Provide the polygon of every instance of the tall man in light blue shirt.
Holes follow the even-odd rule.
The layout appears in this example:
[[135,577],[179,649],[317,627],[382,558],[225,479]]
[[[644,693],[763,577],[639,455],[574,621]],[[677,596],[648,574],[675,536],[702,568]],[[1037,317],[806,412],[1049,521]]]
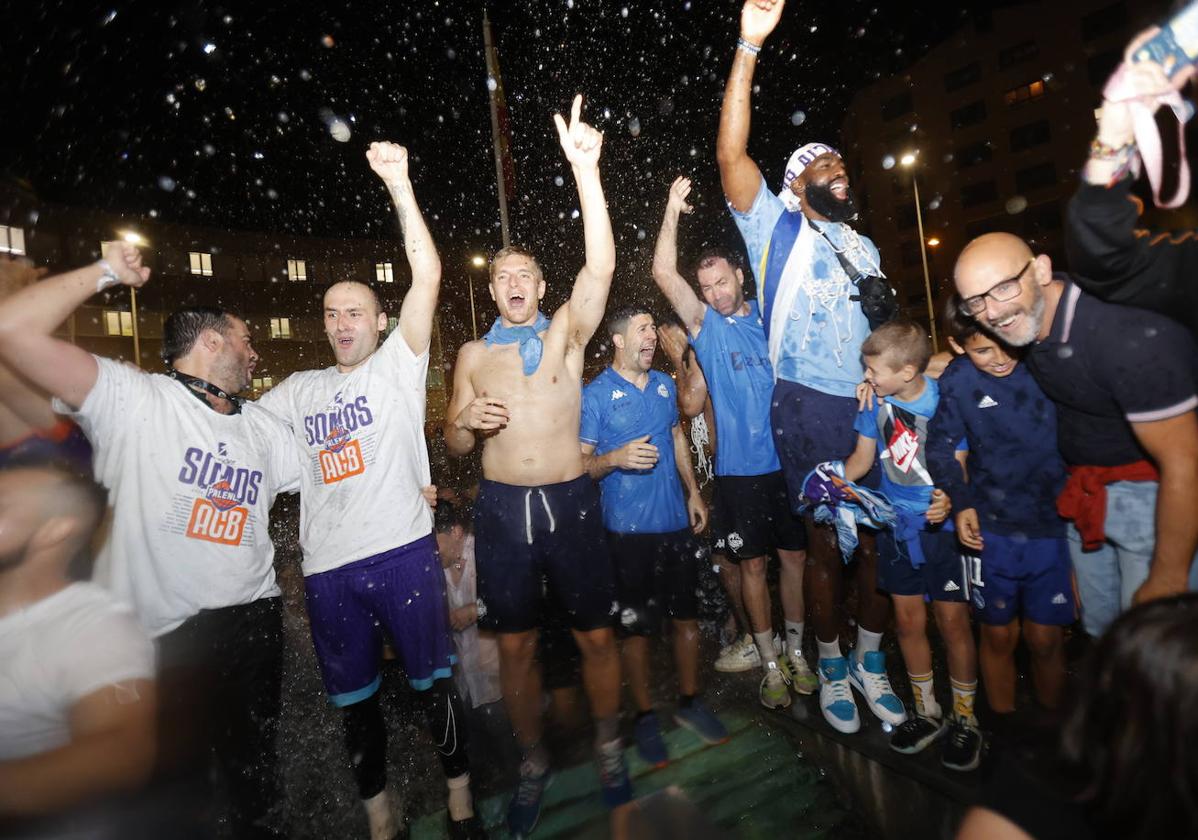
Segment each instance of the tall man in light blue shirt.
[[[752,82],[758,51],[780,18],[784,0],[747,0],[742,10],[740,35],[726,88],[717,143],[717,155],[724,192],[756,273],[770,357],[776,378],[770,415],[792,505],[798,509],[804,477],[821,461],[846,457],[854,450],[855,389],[863,375],[859,349],[871,330],[844,262],[863,275],[881,276],[877,248],[845,223],[857,215],[845,167],[837,151],[815,142],[799,148],[789,160],[780,194],[773,195],[748,151]],[[833,529],[816,526],[809,515],[806,524],[811,563],[810,613],[819,649],[822,709],[827,722],[841,732],[855,732],[861,727],[849,683],[863,694],[875,715],[894,726],[903,721],[880,700],[893,693],[884,670],[866,670],[860,661],[864,652],[878,649],[890,606],[876,587],[876,541],[864,533],[858,555],[858,640],[844,680],[832,676],[846,671],[839,643],[841,592],[840,554]],[[801,648],[801,631],[788,624],[787,651]]]
[[698,634],[697,611],[698,567],[701,551],[694,536],[706,528],[707,514],[691,465],[689,444],[680,426],[674,379],[651,367],[657,346],[655,318],[642,307],[626,306],[611,313],[607,323],[613,346],[613,362],[583,389],[580,437],[584,463],[590,476],[600,481],[602,515],[610,547],[620,613],[623,664],[637,712],[635,735],[639,753],[646,762],[661,767],[669,761],[649,692],[649,637],[659,635],[664,616],[672,621],[679,697],[675,720],[709,743],[725,741],[728,732],[698,698]]

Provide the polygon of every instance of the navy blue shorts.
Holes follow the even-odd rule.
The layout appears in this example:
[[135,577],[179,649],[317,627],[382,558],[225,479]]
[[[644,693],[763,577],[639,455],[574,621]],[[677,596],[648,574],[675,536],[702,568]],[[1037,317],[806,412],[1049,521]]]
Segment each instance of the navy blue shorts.
[[772,549],[799,551],[806,549],[807,542],[802,520],[793,513],[788,502],[786,482],[780,471],[757,476],[716,475],[711,521],[712,551],[726,554],[734,563],[765,555]]
[[[791,381],[778,379],[775,384],[771,405],[771,422],[792,508],[797,511],[801,502],[802,485],[808,474],[820,463],[833,460],[846,460],[856,448],[858,434],[854,428],[858,411],[856,398],[829,395]],[[877,489],[880,476],[876,460],[870,471],[858,484]]]
[[693,620],[697,618],[698,567],[702,550],[689,528],[674,532],[654,534],[632,534],[608,533],[608,542],[616,578],[617,599],[620,607],[618,630],[624,636],[635,635],[644,636],[657,635],[660,631],[663,616],[678,620]]
[[597,485],[585,474],[571,481],[535,487],[510,485],[483,479],[474,508],[475,549],[481,626],[501,632],[523,632],[539,626],[543,596],[554,598],[565,611],[565,619],[573,629],[584,631],[611,625],[615,617],[615,591]]
[[434,537],[429,535],[406,545],[327,571],[307,576],[304,581],[307,607],[316,654],[326,689],[332,702],[339,707],[365,700],[379,689],[380,675],[379,666],[384,632],[391,641],[411,685],[418,690],[429,689],[435,679],[451,677],[455,658],[445,592],[445,580]]
[[907,548],[896,541],[893,530],[885,529],[878,532],[878,561],[877,566],[878,588],[892,595],[909,595],[927,596],[931,601],[968,602],[970,598],[972,565],[969,557],[962,556],[955,532],[945,529],[920,532],[919,537],[925,560],[921,567],[915,568],[912,564]]
[[984,546],[980,562],[980,584],[975,587],[973,598],[978,620],[983,624],[1005,626],[1021,615],[1034,623],[1051,626],[1065,626],[1073,623],[1077,616],[1073,593],[1070,555],[1066,538],[1030,538],[990,533],[983,531]]

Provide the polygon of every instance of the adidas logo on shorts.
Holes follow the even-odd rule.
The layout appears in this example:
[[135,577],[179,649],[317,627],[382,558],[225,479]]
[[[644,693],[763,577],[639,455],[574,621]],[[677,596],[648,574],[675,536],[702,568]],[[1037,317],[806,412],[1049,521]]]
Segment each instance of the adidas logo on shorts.
[[986,395],[978,402],[977,407],[981,409],[998,406],[998,402],[988,395]]
[[1068,600],[1064,594],[1059,592],[1052,598],[1051,603],[1055,605],[1063,605],[1067,604]]
[[955,592],[960,591],[960,587],[956,583],[955,581],[949,580],[944,586],[943,591],[948,592]]

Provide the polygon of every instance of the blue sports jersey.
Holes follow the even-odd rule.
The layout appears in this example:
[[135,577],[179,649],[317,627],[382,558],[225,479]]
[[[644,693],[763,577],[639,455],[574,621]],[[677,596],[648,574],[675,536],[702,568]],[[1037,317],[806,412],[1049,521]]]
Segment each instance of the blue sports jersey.
[[934,485],[927,465],[926,450],[929,422],[936,411],[939,400],[939,389],[936,381],[924,376],[925,387],[921,395],[909,404],[890,397],[875,399],[873,408],[860,411],[854,426],[857,432],[876,441],[881,469],[880,489],[895,506],[912,513],[924,514],[929,506]]
[[646,434],[658,451],[658,461],[652,469],[637,471],[615,469],[600,481],[602,515],[605,527],[614,533],[667,533],[687,528],[688,518],[683,491],[674,456],[673,429],[678,423],[675,385],[669,376],[657,370],[650,370],[647,384],[643,391],[609,367],[584,387],[582,398],[580,440],[595,446],[595,454],[602,455]]
[[[953,359],[939,380],[941,400],[929,428],[928,463],[934,482],[950,496],[954,512],[976,508],[982,529],[1001,534],[1021,534],[1030,538],[1063,537],[1065,525],[1056,512],[1055,500],[1065,480],[1065,468],[1057,446],[1057,416],[1054,404],[1045,395],[1024,363],[1019,363],[1007,377],[995,377],[979,369],[967,358]],[[968,439],[968,483],[953,453],[959,441]]]
[[717,475],[750,476],[769,474],[781,468],[773,439],[770,411],[774,381],[765,336],[757,301],[749,300],[749,314],[724,316],[707,306],[700,334],[691,340],[707,381],[715,415],[716,445],[715,471]]

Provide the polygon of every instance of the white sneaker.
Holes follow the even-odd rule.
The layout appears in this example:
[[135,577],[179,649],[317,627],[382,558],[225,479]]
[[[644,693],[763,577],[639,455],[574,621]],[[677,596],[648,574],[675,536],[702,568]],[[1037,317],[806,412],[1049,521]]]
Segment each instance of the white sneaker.
[[818,663],[820,683],[819,701],[824,718],[837,731],[847,734],[856,733],[860,728],[860,720],[848,678],[848,664],[844,656],[830,659],[820,659]]
[[[761,667],[760,654],[751,635],[746,633],[743,638],[723,648],[714,665],[715,670],[724,673],[735,673],[748,671]],[[774,634],[773,643],[776,657],[782,654],[782,641],[779,634]]]
[[817,676],[810,668],[804,657],[796,652],[791,652],[780,660],[780,664],[791,682],[793,690],[799,695],[809,695],[814,693],[819,684]]
[[869,651],[864,653],[863,660],[859,663],[855,652],[850,652],[847,658],[849,663],[848,672],[849,682],[866,700],[871,712],[882,721],[896,727],[907,720],[907,714],[903,704],[894,692],[885,669],[884,654],[879,651]]
[[784,709],[790,706],[791,702],[789,680],[780,668],[775,664],[771,664],[767,669],[760,686],[759,695],[760,701],[766,709]]

